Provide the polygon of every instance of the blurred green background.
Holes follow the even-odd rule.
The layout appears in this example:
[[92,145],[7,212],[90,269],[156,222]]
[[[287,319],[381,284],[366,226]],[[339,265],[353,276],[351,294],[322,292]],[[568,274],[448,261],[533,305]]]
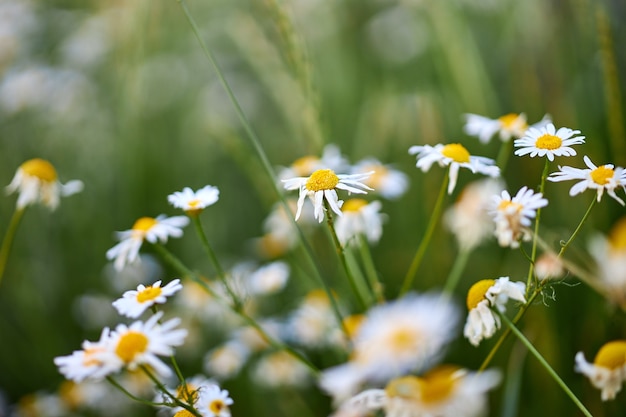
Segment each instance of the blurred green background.
[[[39,206],[26,210],[0,290],[0,389],[8,405],[33,392],[55,392],[62,379],[51,359],[78,350],[83,339],[96,339],[100,330],[81,321],[77,298],[86,294],[117,298],[125,288],[115,287],[104,253],[115,244],[114,231],[129,229],[138,217],[181,214],[167,204],[166,196],[187,186],[197,189],[209,183],[221,188],[220,202],[203,216],[204,225],[220,257],[226,265],[255,256],[248,242],[263,233],[262,223],[276,197],[230,103],[176,1],[126,1],[0,0],[0,177],[6,186],[21,163],[37,156],[53,162],[62,182],[78,178],[86,184],[83,193],[64,199],[55,213]],[[474,154],[496,157],[500,142],[494,139],[487,147],[463,134],[463,113],[475,113],[495,118],[510,112],[526,112],[531,123],[550,113],[556,125],[580,129],[588,139],[570,165],[581,166],[584,153],[597,163],[626,164],[626,142],[623,105],[626,68],[626,4],[622,1],[546,0],[343,0],[191,0],[189,7],[274,166],[287,166],[303,154],[319,154],[324,144],[336,143],[352,162],[371,155],[407,173],[412,181],[408,193],[399,200],[385,203],[383,210],[388,216],[383,238],[373,253],[389,297],[395,296],[427,222],[444,171],[435,167],[427,175],[417,170],[406,149],[415,144],[461,142]],[[557,287],[557,300],[530,310],[521,327],[595,416],[622,416],[626,411],[623,395],[605,405],[588,381],[573,370],[574,353],[582,349],[589,360],[604,341],[626,337],[626,317],[585,285]],[[522,366],[518,408],[510,416],[579,415],[576,408],[532,357],[510,355],[514,343],[507,341],[493,364],[505,370],[511,357]],[[473,281],[505,275],[523,280],[527,266],[520,254],[490,242],[475,251],[457,292],[459,303]],[[293,415],[300,405],[284,400],[283,392],[255,386],[244,375],[225,384],[235,401],[233,415]],[[592,192],[571,199],[565,185],[547,184],[546,195],[551,202],[542,219],[557,240],[566,238],[585,212]],[[453,237],[440,226],[418,277],[416,289],[424,290],[439,286],[457,252]],[[587,237],[594,231],[606,231],[625,209],[608,198],[598,205],[570,254],[585,265]],[[510,190],[538,185],[543,161],[512,157],[504,175]],[[207,265],[191,227],[183,239],[172,239],[167,246],[185,261],[200,268]],[[475,349],[459,337],[447,358],[474,370],[492,346],[488,342]],[[302,395],[316,415],[327,415],[329,400],[311,386]],[[4,235],[14,208],[15,196],[0,198],[0,234]],[[503,387],[492,393],[491,415],[504,415]],[[199,359],[191,357],[182,364],[190,375],[199,371]],[[209,328],[200,338],[205,349],[215,343]],[[462,171],[456,193],[474,176]],[[295,274],[288,296],[302,294]],[[173,273],[164,268],[154,274],[168,281]],[[147,408],[137,408],[136,413],[155,414]]]

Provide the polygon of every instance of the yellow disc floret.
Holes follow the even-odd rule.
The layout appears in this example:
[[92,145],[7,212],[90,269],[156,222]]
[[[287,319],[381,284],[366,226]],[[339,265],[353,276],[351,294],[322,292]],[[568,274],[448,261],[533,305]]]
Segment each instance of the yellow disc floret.
[[605,166],[601,166],[591,171],[590,175],[592,180],[597,184],[602,186],[607,184],[614,175],[614,170],[606,165]]
[[485,279],[477,282],[469,289],[466,302],[467,302],[468,311],[474,309],[479,303],[485,299],[485,296],[488,290],[495,284],[495,280],[489,279]]
[[133,231],[142,232],[146,232],[152,228],[153,226],[157,224],[157,220],[155,218],[149,217],[142,217],[135,222],[132,228]]
[[122,336],[119,341],[115,350],[116,355],[125,362],[130,363],[137,355],[146,351],[149,340],[143,333],[135,331],[129,331]]
[[451,144],[445,145],[442,150],[442,154],[447,157],[452,159],[456,162],[461,163],[466,163],[470,161],[470,154],[465,147],[460,144],[456,143],[457,144]]
[[57,174],[55,169],[51,163],[45,160],[39,158],[35,158],[24,162],[21,166],[22,171],[27,175],[36,177],[42,181],[47,182],[54,182],[57,178]]
[[523,207],[521,204],[508,200],[502,200],[499,204],[497,208],[499,210],[504,211],[508,211],[509,208],[514,208],[513,212],[514,211],[519,213]]
[[209,405],[209,410],[216,415],[220,415],[221,411],[225,408],[226,408],[226,404],[221,399],[217,399],[212,401]]
[[295,172],[297,176],[307,176],[311,174],[315,168],[319,163],[319,158],[312,156],[305,156],[297,159],[291,166],[291,167]]
[[346,200],[342,207],[342,211],[347,212],[356,212],[360,211],[363,207],[367,205],[368,203],[367,201],[363,199],[355,198],[356,199],[352,199]]
[[549,134],[544,134],[537,139],[535,145],[537,148],[549,150],[554,150],[560,148],[562,144],[562,139],[557,136]]
[[626,251],[626,217],[621,217],[613,226],[610,232],[608,237],[610,244],[611,248],[616,251]]
[[148,301],[152,301],[160,296],[162,292],[162,287],[148,286],[137,294],[136,298],[139,303],[143,303]]
[[598,352],[594,360],[595,365],[613,370],[621,367],[626,364],[626,341],[622,340],[609,342],[602,346]]
[[355,314],[357,315],[352,315],[345,317],[343,321],[343,325],[346,331],[347,335],[351,338],[355,336],[359,329],[365,318],[364,314]]
[[310,176],[305,185],[307,190],[312,191],[332,190],[336,187],[339,182],[339,178],[332,169],[321,169],[314,172]]
[[527,126],[526,122],[517,114],[513,113],[510,113],[505,115],[498,118],[498,120],[502,125],[504,129],[510,130],[514,128],[518,128],[519,127],[525,130]]
[[174,417],[195,417],[195,415],[189,411],[185,409],[178,411],[175,415],[174,413]]
[[457,372],[460,368],[450,365],[442,365],[428,372],[419,380],[421,396],[421,401],[428,404],[432,404],[441,402],[447,399],[453,391],[458,380],[458,376]]

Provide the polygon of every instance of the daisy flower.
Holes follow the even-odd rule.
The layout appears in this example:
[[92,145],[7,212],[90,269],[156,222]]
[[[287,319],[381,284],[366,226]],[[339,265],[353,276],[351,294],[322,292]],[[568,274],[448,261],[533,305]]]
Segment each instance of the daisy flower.
[[286,387],[303,387],[309,384],[310,380],[310,371],[304,364],[285,351],[276,351],[265,355],[257,361],[253,369],[252,376],[256,384],[271,388]]
[[354,394],[362,382],[384,383],[404,373],[425,368],[442,355],[446,346],[455,336],[458,319],[458,309],[449,299],[438,294],[425,294],[421,295],[411,294],[400,299],[383,305],[378,305],[369,310],[365,318],[358,328],[353,338],[353,349],[349,362],[323,371],[319,381],[322,389],[337,399],[342,399]]
[[343,404],[334,416],[349,415],[360,416],[378,410],[383,410],[386,417],[417,417],[426,416],[449,417],[475,417],[484,415],[487,407],[487,392],[499,384],[501,377],[500,373],[494,370],[487,370],[479,373],[470,371],[451,365],[441,365],[420,376],[403,376],[390,381],[384,389],[371,389],[360,393]]
[[175,192],[168,196],[168,202],[175,207],[183,210],[190,215],[197,215],[205,208],[212,205],[218,201],[219,197],[219,188],[208,185],[194,192],[190,187],[185,187],[183,191]]
[[83,187],[83,183],[78,180],[73,180],[63,184],[58,181],[57,173],[53,165],[49,161],[35,157],[21,164],[11,182],[6,188],[8,194],[19,192],[16,207],[20,210],[30,205],[40,202],[52,210],[58,207],[61,196],[68,196],[82,191]]
[[409,154],[417,154],[417,160],[416,166],[424,172],[428,171],[431,167],[433,163],[437,162],[441,167],[450,166],[449,176],[448,194],[452,193],[456,185],[458,173],[460,167],[466,168],[470,170],[474,173],[479,173],[493,177],[498,177],[500,174],[500,169],[494,165],[495,161],[491,159],[483,157],[470,155],[467,149],[460,144],[456,143],[447,145],[439,144],[433,146],[428,145],[420,146],[413,146],[409,148]]
[[296,344],[310,348],[321,348],[335,345],[337,341],[334,335],[338,328],[336,317],[332,309],[329,298],[324,290],[313,290],[308,293],[298,308],[293,311],[287,320],[286,327],[287,337]]
[[483,338],[491,338],[500,327],[500,318],[490,308],[495,308],[503,314],[506,310],[505,305],[509,298],[525,303],[525,283],[521,282],[510,282],[508,277],[501,277],[495,280],[487,279],[479,281],[472,286],[468,292],[466,303],[469,311],[464,330],[464,336],[469,340],[472,345],[477,346]]
[[158,312],[145,322],[137,321],[128,326],[120,323],[111,334],[107,342],[108,347],[114,354],[112,363],[118,370],[125,367],[132,371],[141,365],[149,366],[162,376],[166,377],[172,374],[170,368],[156,356],[171,356],[174,352],[173,347],[182,345],[187,334],[187,329],[175,329],[181,322],[179,318],[170,319],[162,324],[158,323],[162,316],[162,312]]
[[112,373],[117,371],[117,367],[112,364],[113,354],[107,346],[108,341],[110,337],[110,332],[108,328],[104,328],[101,334],[100,339],[96,342],[84,341],[82,345],[82,350],[74,351],[71,355],[58,357],[54,358],[54,363],[59,367],[59,371],[69,380],[80,382],[87,379],[99,380]]
[[408,188],[409,184],[408,176],[404,173],[395,169],[389,165],[385,165],[373,158],[367,158],[357,163],[352,170],[352,174],[361,174],[370,172],[374,173],[363,183],[375,190],[376,193],[387,199],[396,199],[402,196]]
[[258,268],[251,273],[247,275],[247,287],[252,295],[270,295],[278,292],[284,288],[289,278],[290,270],[288,264],[280,261],[276,261]]
[[132,318],[137,318],[147,309],[157,303],[161,304],[165,303],[168,297],[174,294],[182,288],[179,279],[175,279],[162,288],[160,280],[149,286],[139,285],[136,290],[125,291],[123,297],[116,300],[112,304],[121,315]]
[[496,225],[495,235],[500,246],[504,247],[519,248],[519,239],[528,240],[532,237],[528,228],[531,224],[531,219],[535,217],[538,209],[546,206],[548,202],[541,193],[536,193],[524,186],[517,193],[513,199],[506,189],[499,195],[493,197],[491,214]]
[[167,242],[168,237],[181,237],[183,233],[181,228],[186,226],[190,222],[187,216],[176,216],[167,218],[164,214],[155,218],[149,217],[142,217],[135,222],[131,230],[117,232],[117,236],[121,243],[119,243],[107,251],[106,256],[108,260],[114,260],[114,266],[117,271],[121,271],[126,264],[135,262],[138,258],[139,250],[145,239],[151,243],[159,242],[163,243]]
[[529,128],[523,137],[514,141],[514,146],[518,148],[514,153],[519,156],[529,155],[533,157],[537,156],[541,157],[545,156],[552,162],[555,156],[572,156],[576,155],[576,151],[570,146],[584,143],[585,136],[575,136],[581,133],[579,130],[574,130],[564,127],[560,127],[557,131],[553,123],[549,123],[545,126],[540,128]]
[[[517,114],[513,113],[509,113],[496,119],[490,119],[486,117],[474,114],[465,114],[466,123],[464,127],[465,133],[471,136],[475,136],[484,144],[488,143],[497,132],[502,142],[508,142],[512,138],[519,138],[523,136],[528,128],[527,118],[524,113]],[[550,122],[550,118],[546,115],[541,121],[529,127],[540,128]]]
[[348,175],[336,174],[332,169],[321,169],[314,172],[308,177],[299,177],[283,180],[285,189],[290,190],[298,189],[300,193],[297,204],[296,221],[300,216],[305,198],[308,196],[314,204],[314,217],[321,223],[324,219],[324,198],[332,209],[337,215],[342,216],[341,207],[343,201],[339,199],[336,190],[339,189],[347,191],[350,193],[365,194],[372,189],[363,183],[373,172],[360,174]]
[[605,190],[609,196],[610,196],[624,206],[624,201],[615,194],[615,189],[621,187],[626,191],[626,171],[620,167],[616,167],[612,164],[607,164],[597,167],[587,155],[582,158],[589,169],[581,169],[565,166],[563,167],[559,166],[559,171],[549,175],[547,179],[553,182],[557,182],[571,180],[581,180],[572,187],[569,192],[570,196],[574,196],[588,189],[593,189],[597,190],[597,200],[599,203]]
[[607,343],[603,345],[596,355],[592,364],[587,362],[584,356],[583,352],[578,352],[575,358],[576,364],[575,369],[589,378],[592,384],[597,388],[601,390],[601,397],[603,401],[612,400],[621,390],[623,382],[626,381],[626,340],[615,340]]
[[278,173],[278,177],[282,180],[294,177],[307,177],[317,170],[322,169],[331,169],[336,172],[343,172],[349,169],[349,164],[346,158],[342,156],[339,147],[333,144],[329,144],[324,147],[321,157],[310,155],[303,156],[294,161],[289,167],[283,169]]
[[204,368],[207,373],[220,380],[228,379],[233,377],[238,374],[250,356],[250,349],[242,343],[235,339],[217,347],[207,353],[204,357]]
[[589,251],[596,263],[598,283],[603,290],[604,295],[610,300],[623,308],[626,308],[626,217],[622,217],[612,226],[607,236],[599,234],[594,235],[588,245]]
[[199,395],[195,407],[200,414],[205,417],[231,417],[229,406],[233,404],[233,400],[229,397],[229,393],[227,390],[223,390],[217,385],[214,384],[200,387],[198,391]]
[[540,280],[551,279],[559,278],[565,275],[565,269],[563,264],[561,260],[555,253],[551,252],[545,252],[539,256],[535,262],[534,269],[535,274]]
[[358,244],[359,240],[357,239],[359,235],[365,236],[370,243],[377,243],[380,239],[382,235],[382,226],[384,217],[379,211],[383,205],[378,201],[368,202],[362,199],[349,199],[343,204],[341,208],[343,216],[337,219],[335,225],[337,236],[342,245],[349,243]]

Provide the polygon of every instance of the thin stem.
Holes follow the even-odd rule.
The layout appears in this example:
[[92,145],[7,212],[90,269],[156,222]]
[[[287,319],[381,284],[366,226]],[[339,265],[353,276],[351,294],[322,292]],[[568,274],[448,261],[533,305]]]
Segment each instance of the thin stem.
[[469,259],[471,253],[471,249],[462,249],[456,258],[449,274],[445,282],[443,292],[449,295],[453,293],[460,279],[462,273]]
[[[533,276],[534,268],[534,264],[536,259],[537,245],[537,237],[539,233],[539,228],[541,212],[541,208],[537,208],[536,214],[534,230],[531,253],[531,261],[530,263],[527,277],[526,288],[527,293],[526,296],[528,296],[528,291],[530,291],[531,285],[531,281]],[[546,158],[540,184],[539,192],[543,195],[544,191],[545,184],[548,173],[549,164],[549,160]]]
[[434,207],[427,228],[405,277],[399,295],[401,296],[408,291],[411,287],[418,269],[420,265],[440,217],[441,217],[444,198],[446,193],[447,185],[449,178],[449,171],[447,170],[443,181]]
[[335,231],[332,211],[328,203],[324,201],[326,212],[327,222],[334,245],[335,245],[336,251],[354,294],[362,310],[367,310],[367,303],[362,293],[361,292],[353,274],[348,265],[343,247]]
[[159,402],[161,403],[154,402],[140,398],[131,393],[125,388],[111,377],[112,376],[107,376],[106,379],[109,383],[126,395],[128,397],[133,400],[148,406],[170,406],[171,408],[171,403]]
[[596,202],[595,196],[592,201],[580,222],[575,230],[571,236],[565,244],[561,248],[556,258],[561,258],[564,253],[571,243],[576,237],[589,216]]
[[583,413],[585,416],[592,417],[592,415],[570,389],[560,377],[537,350],[534,346],[512,322],[505,315],[494,309],[493,311],[498,314],[501,319],[516,336],[536,358],[564,391]]
[[365,273],[368,279],[371,288],[372,288],[375,297],[378,302],[384,302],[383,285],[378,274],[374,263],[369,245],[366,238],[360,233],[358,237],[359,250],[362,261],[364,265]]
[[503,173],[505,169],[509,159],[511,152],[513,143],[513,139],[508,140],[508,141],[501,144],[498,155],[496,160],[496,164],[500,169],[501,173]]
[[1,284],[4,273],[14,238],[21,219],[24,212],[25,208],[18,209],[16,208],[11,219],[6,233],[3,240],[2,245],[0,249],[0,284]]
[[161,381],[145,366],[139,366],[142,370],[153,382],[161,392],[171,399],[176,405],[181,407],[185,409],[197,417],[202,417],[202,415],[192,406],[180,400],[177,396],[173,395]]

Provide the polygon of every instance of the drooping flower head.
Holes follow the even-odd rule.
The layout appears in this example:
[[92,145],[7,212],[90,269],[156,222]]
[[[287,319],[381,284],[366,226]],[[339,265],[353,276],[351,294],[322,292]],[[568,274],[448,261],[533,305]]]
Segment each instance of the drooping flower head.
[[514,153],[519,156],[529,155],[533,157],[537,156],[542,157],[546,156],[552,162],[555,156],[576,156],[576,151],[570,146],[584,143],[585,136],[577,136],[581,131],[562,127],[557,130],[552,122],[548,124],[540,128],[529,128],[523,137],[514,141],[514,146],[518,148]]
[[597,192],[597,200],[599,203],[605,190],[609,196],[610,196],[624,206],[624,201],[616,195],[615,190],[620,187],[626,191],[626,171],[620,167],[616,167],[612,164],[607,164],[600,166],[596,166],[586,154],[583,158],[588,169],[581,169],[565,166],[559,166],[559,171],[549,175],[547,179],[553,182],[557,182],[571,180],[580,180],[569,191],[570,196],[574,196],[588,189],[595,189]]
[[519,240],[529,240],[531,236],[529,228],[531,221],[536,215],[536,211],[540,208],[545,207],[548,203],[541,193],[536,193],[524,185],[513,198],[506,190],[499,195],[493,197],[491,213],[496,226],[495,233],[499,244],[504,247],[519,248]]
[[18,210],[30,205],[40,202],[52,210],[58,207],[61,196],[68,196],[82,191],[83,187],[83,183],[78,180],[72,180],[65,184],[60,183],[55,168],[49,161],[39,158],[35,158],[25,162],[20,166],[11,182],[6,188],[7,193],[11,194],[18,191],[19,195],[16,205]]
[[469,311],[466,323],[464,329],[464,335],[472,345],[477,346],[483,338],[491,338],[500,327],[500,318],[490,308],[495,308],[503,314],[506,309],[506,303],[509,298],[525,303],[525,299],[524,294],[526,285],[522,282],[510,282],[509,277],[501,277],[495,280],[491,279],[480,280],[469,289],[466,302]]
[[194,192],[191,188],[186,187],[181,191],[176,192],[168,196],[168,201],[175,207],[183,210],[190,215],[197,215],[205,208],[212,205],[218,201],[219,197],[219,188],[208,185]]
[[354,198],[346,201],[342,206],[343,217],[338,218],[335,225],[337,236],[342,245],[349,243],[355,244],[359,243],[358,237],[361,235],[367,238],[368,242],[375,243],[379,241],[382,235],[382,227],[384,216],[379,212],[382,206],[379,201],[368,202],[362,199]]
[[174,294],[181,289],[180,279],[175,279],[162,288],[160,279],[152,285],[147,287],[141,284],[134,290],[126,291],[123,296],[112,303],[120,314],[132,318],[137,318],[147,309],[156,303],[161,304],[165,303],[168,297]]
[[114,260],[115,269],[118,271],[122,270],[127,263],[135,262],[138,258],[139,250],[144,240],[153,243],[159,242],[163,243],[167,242],[168,237],[181,237],[183,233],[182,228],[189,223],[189,218],[185,216],[166,217],[165,215],[160,215],[156,218],[148,217],[142,217],[135,222],[131,230],[117,232],[117,236],[120,241],[119,243],[107,251],[106,256],[108,260]]
[[491,159],[483,157],[470,155],[469,151],[463,145],[456,143],[444,145],[439,143],[433,147],[429,145],[419,146],[412,146],[409,150],[409,154],[417,154],[417,161],[416,166],[424,172],[428,171],[435,162],[444,167],[450,166],[449,177],[448,194],[452,194],[457,182],[459,168],[462,167],[469,169],[474,173],[479,173],[493,177],[498,177],[500,174],[500,169],[495,165],[495,161]]
[[308,196],[314,204],[314,217],[321,223],[324,219],[325,208],[324,207],[324,200],[326,200],[332,211],[340,216],[342,215],[341,208],[343,201],[338,199],[337,189],[348,191],[350,193],[365,194],[372,189],[363,183],[373,172],[361,174],[348,175],[336,174],[332,169],[321,169],[314,172],[308,177],[299,177],[283,180],[285,189],[290,190],[299,190],[299,197],[297,205],[296,220],[300,217],[305,198]]
[[601,397],[603,401],[612,400],[621,390],[623,382],[626,381],[626,340],[616,340],[607,343],[601,347],[594,359],[593,363],[588,363],[585,358],[583,352],[578,352],[575,358],[576,364],[575,369],[589,378],[593,386],[601,390]]

